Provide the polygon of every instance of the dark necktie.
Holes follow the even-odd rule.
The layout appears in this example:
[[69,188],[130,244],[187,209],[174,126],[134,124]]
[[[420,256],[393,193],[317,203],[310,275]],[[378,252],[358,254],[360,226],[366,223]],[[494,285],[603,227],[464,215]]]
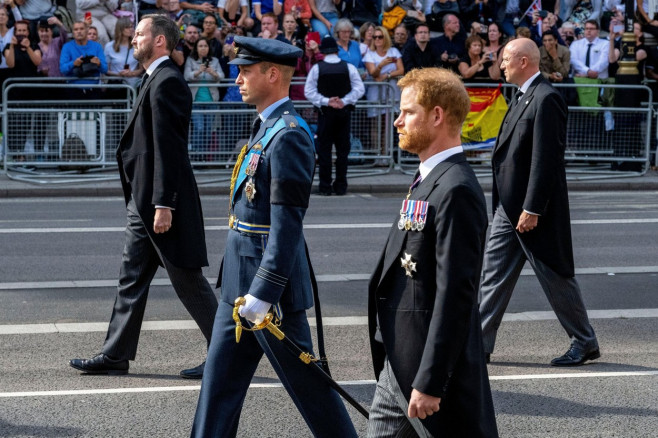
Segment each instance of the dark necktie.
[[138,95],[148,79],[149,75],[146,73],[144,73],[141,77],[141,78],[138,85],[136,89],[136,94]]
[[519,89],[514,95],[510,103],[509,108],[510,111],[515,107],[522,97],[524,93]]
[[417,171],[417,176],[412,183],[409,189],[406,199],[409,199],[411,195],[413,190],[422,182],[422,176],[420,173],[420,171]]
[[590,60],[591,48],[593,44],[594,43],[588,43],[588,46],[586,54],[585,63],[586,67],[590,68]]
[[262,121],[260,117],[257,117],[254,121],[252,125],[251,140],[253,140],[261,127]]

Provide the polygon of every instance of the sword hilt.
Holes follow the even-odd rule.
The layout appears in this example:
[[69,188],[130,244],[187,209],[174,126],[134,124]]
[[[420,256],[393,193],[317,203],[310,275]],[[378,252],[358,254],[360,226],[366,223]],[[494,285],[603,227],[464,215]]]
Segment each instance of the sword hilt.
[[254,331],[266,329],[272,333],[277,339],[282,340],[285,338],[285,334],[274,324],[271,323],[274,317],[272,313],[267,313],[262,322],[258,324],[254,324],[251,328],[243,327],[240,320],[239,307],[246,304],[246,299],[241,296],[234,300],[234,307],[232,317],[236,325],[236,343],[239,343],[243,329],[249,331]]

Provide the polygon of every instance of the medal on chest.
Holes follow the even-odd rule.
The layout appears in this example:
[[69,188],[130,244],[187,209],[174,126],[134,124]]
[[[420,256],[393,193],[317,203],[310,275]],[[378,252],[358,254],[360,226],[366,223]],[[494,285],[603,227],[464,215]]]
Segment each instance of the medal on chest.
[[253,202],[254,198],[256,194],[256,190],[255,183],[253,178],[255,175],[259,164],[262,151],[262,147],[259,143],[254,146],[252,151],[249,156],[249,160],[245,172],[248,178],[244,191],[248,202]]
[[400,218],[398,222],[398,227],[400,230],[413,231],[423,231],[427,218],[428,206],[428,202],[417,200],[403,199],[400,211]]

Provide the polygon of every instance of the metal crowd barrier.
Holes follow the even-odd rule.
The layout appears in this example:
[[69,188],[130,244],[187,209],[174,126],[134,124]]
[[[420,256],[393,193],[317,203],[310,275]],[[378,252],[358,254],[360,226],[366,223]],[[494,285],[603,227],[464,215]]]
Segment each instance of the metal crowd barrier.
[[115,151],[131,110],[135,95],[134,89],[129,85],[120,83],[70,84],[62,78],[37,78],[33,79],[10,79],[4,82],[2,96],[3,100],[2,123],[4,157],[3,164],[5,173],[11,178],[35,182],[66,182],[79,179],[83,171],[85,179],[116,179],[116,172],[105,176],[102,171],[116,166]]
[[[3,87],[2,131],[4,135],[4,169],[9,177],[34,182],[69,182],[76,179],[105,178],[116,178],[116,171],[101,177],[102,171],[116,167],[115,153],[136,96],[134,90],[127,84],[69,84],[64,79],[48,80],[39,78],[35,80],[7,80]],[[199,173],[221,173],[227,179],[241,148],[248,140],[252,123],[257,114],[254,107],[242,102],[232,79],[212,84],[189,84],[194,97],[199,87],[216,88],[222,98],[228,94],[239,101],[194,102],[188,146],[191,161]],[[350,156],[350,176],[390,171],[393,164],[393,123],[397,106],[397,88],[389,84],[372,82],[365,85],[379,90],[380,101],[359,100],[352,115],[352,152]],[[317,111],[308,100],[295,100],[295,107],[314,132],[317,127]],[[304,81],[293,81],[292,86],[303,94]]]
[[[652,134],[653,104],[652,89],[643,85],[586,84],[555,84],[556,88],[564,93],[577,93],[578,88],[599,89],[601,94],[607,95],[611,90],[615,93],[634,93],[640,104],[636,107],[594,106],[585,107],[572,105],[568,107],[567,132],[567,142],[565,154],[565,160],[570,179],[582,179],[615,176],[636,176],[646,173],[649,167],[650,149]],[[477,172],[490,172],[491,148],[466,149],[469,160]],[[402,152],[400,158],[401,169],[410,173],[418,167],[418,160],[416,156]],[[508,102],[517,87],[510,84],[502,84],[503,94]],[[468,88],[497,88],[499,84],[485,83],[468,84]],[[613,102],[614,98],[609,98],[607,102]]]

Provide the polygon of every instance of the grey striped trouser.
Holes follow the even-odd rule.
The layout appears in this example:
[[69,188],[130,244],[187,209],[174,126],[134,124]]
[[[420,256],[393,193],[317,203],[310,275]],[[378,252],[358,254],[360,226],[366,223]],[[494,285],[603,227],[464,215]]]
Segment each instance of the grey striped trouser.
[[427,431],[418,418],[407,418],[408,404],[396,380],[389,363],[386,357],[383,369],[380,374],[369,416],[367,438],[432,438],[431,434]]

